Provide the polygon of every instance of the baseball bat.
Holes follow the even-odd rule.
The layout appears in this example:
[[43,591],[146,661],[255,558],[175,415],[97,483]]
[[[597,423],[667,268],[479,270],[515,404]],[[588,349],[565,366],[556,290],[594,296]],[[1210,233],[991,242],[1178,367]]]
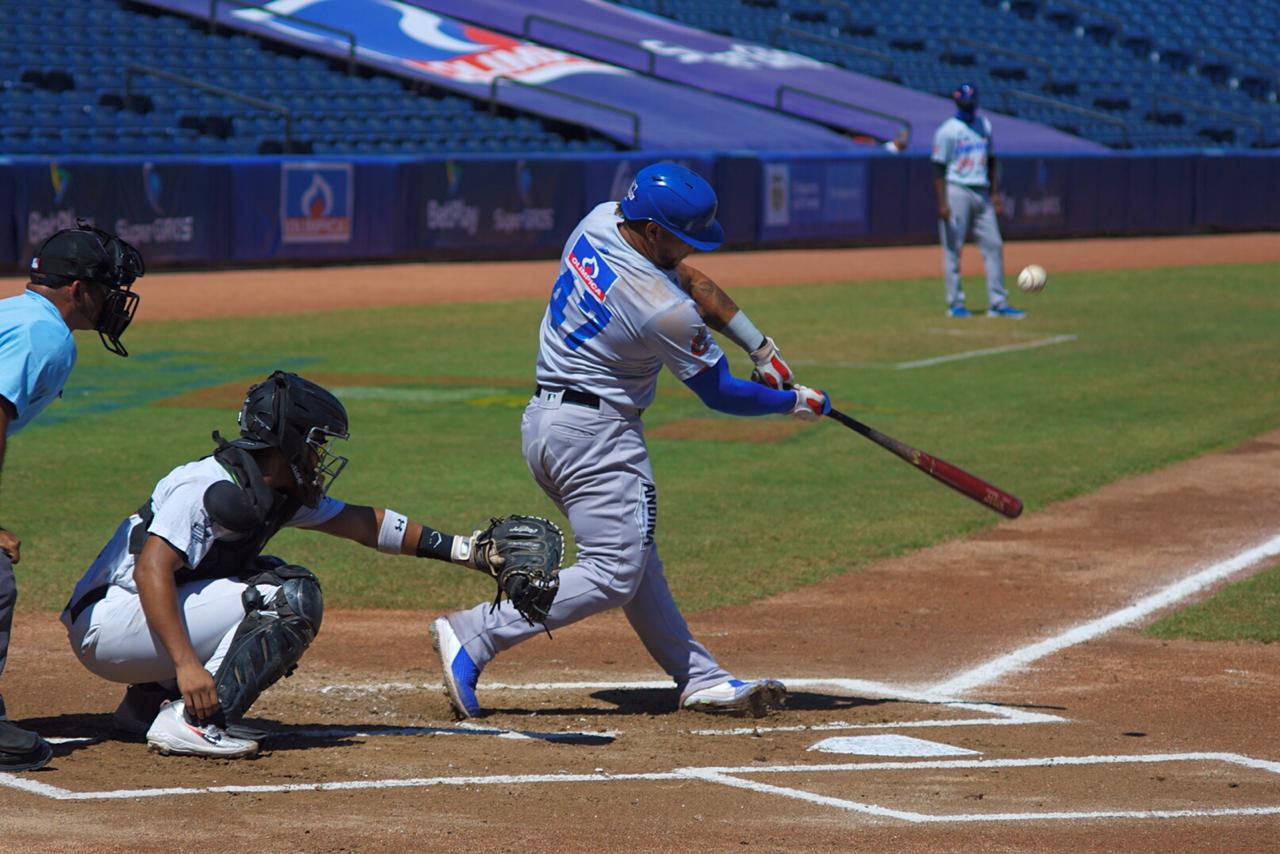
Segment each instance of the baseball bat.
[[865,424],[833,408],[827,415],[891,452],[930,476],[967,497],[1009,518],[1016,518],[1022,513],[1023,505],[1021,500],[1007,492],[954,465],[884,434]]

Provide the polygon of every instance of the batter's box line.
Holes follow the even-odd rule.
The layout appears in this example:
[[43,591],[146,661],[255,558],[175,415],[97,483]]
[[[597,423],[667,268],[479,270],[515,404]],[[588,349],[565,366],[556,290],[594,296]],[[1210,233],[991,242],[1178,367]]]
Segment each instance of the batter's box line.
[[1229,753],[1187,753],[1181,754],[1116,755],[983,760],[903,761],[786,766],[759,768],[699,768],[681,769],[687,777],[758,793],[783,797],[841,810],[900,820],[915,824],[1128,819],[1166,819],[1212,817],[1280,815],[1280,806],[1264,806],[1166,810],[1120,810],[1058,811],[1015,813],[926,814],[829,796],[743,778],[736,775],[835,772],[1051,767],[1196,761],[1218,761],[1280,774],[1280,763]]
[[202,787],[179,787],[75,792],[14,773],[0,775],[1,786],[60,801],[112,800],[216,794],[257,794],[426,788],[437,786],[540,785],[561,783],[656,782],[680,780],[698,780],[835,808],[917,823],[1064,820],[1119,818],[1139,819],[1280,814],[1280,806],[1202,809],[1131,811],[1118,810],[1067,812],[930,815],[826,796],[742,778],[746,775],[805,773],[1046,767],[1191,761],[1218,761],[1280,774],[1280,763],[1229,753],[1187,753],[1119,756],[1090,756],[979,760],[901,761],[769,766],[691,767],[662,772],[611,774],[599,769],[589,774],[565,774],[467,776]]

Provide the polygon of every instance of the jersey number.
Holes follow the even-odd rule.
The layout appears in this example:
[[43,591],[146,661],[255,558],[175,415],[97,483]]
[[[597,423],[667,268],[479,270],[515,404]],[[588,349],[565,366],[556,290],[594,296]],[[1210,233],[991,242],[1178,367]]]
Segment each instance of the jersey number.
[[[565,343],[572,350],[576,350],[586,341],[602,332],[612,318],[612,314],[592,295],[584,289],[577,300],[577,305],[586,319],[583,323],[564,336]],[[556,327],[562,327],[566,320],[566,308],[575,289],[575,278],[571,271],[565,270],[556,281],[552,290],[549,305],[551,320]]]

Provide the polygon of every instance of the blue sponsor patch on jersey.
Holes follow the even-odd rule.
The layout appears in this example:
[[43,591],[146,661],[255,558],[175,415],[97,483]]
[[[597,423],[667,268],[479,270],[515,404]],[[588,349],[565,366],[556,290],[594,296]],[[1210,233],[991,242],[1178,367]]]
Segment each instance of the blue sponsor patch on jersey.
[[568,255],[568,264],[592,295],[598,300],[604,301],[607,293],[618,277],[598,250],[590,243],[585,234],[580,236]]

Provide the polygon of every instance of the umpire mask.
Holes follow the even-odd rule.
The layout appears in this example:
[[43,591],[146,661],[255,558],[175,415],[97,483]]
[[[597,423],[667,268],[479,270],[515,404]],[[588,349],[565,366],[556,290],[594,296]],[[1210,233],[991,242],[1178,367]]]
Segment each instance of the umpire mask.
[[107,350],[124,358],[129,354],[120,339],[132,320],[140,300],[140,296],[131,290],[132,283],[146,272],[141,254],[125,241],[82,220],[77,220],[77,227],[57,232],[42,243],[30,262],[30,278],[33,283],[55,288],[64,286],[76,280],[91,282],[106,288],[108,293],[93,325]]

